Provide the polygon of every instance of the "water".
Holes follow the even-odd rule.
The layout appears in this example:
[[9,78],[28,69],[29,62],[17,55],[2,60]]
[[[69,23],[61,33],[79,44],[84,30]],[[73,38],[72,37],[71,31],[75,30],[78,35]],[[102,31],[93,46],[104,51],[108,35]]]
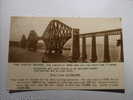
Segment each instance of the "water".
[[[110,45],[109,48],[110,52],[110,56],[111,62],[119,62],[120,60],[120,47],[118,47],[115,45]],[[97,47],[97,59],[98,57],[97,62],[103,62],[104,58],[103,60],[104,56],[104,46],[102,44],[98,44]],[[88,44],[86,48],[87,56],[87,61],[90,62],[91,56],[91,45]],[[63,50],[63,55],[65,56],[69,56],[67,57],[72,56],[72,51],[70,50]],[[82,57],[82,48],[80,48],[80,57]]]

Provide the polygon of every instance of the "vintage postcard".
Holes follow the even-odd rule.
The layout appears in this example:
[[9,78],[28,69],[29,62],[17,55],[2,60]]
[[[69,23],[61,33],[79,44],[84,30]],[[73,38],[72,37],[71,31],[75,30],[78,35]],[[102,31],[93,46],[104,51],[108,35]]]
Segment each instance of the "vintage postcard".
[[123,38],[122,27],[121,23],[122,19],[120,18],[83,18],[61,17],[19,17],[15,16],[11,18],[11,24],[9,46],[9,57],[8,61],[9,65],[8,82],[8,90],[44,90],[53,89],[82,90],[124,90],[123,69],[124,58],[123,55]]

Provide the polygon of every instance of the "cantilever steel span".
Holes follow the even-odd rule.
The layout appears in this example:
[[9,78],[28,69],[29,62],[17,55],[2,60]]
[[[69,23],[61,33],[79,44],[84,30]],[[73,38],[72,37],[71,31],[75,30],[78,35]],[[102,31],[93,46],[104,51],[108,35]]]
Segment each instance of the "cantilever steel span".
[[42,37],[38,37],[36,33],[32,31],[30,32],[35,34],[34,35],[34,36],[29,35],[29,37],[35,37],[35,38],[30,40],[30,38],[28,38],[29,43],[34,44],[36,43],[34,42],[41,39],[45,42],[46,46],[46,52],[49,53],[47,54],[52,53],[53,49],[55,52],[53,53],[62,53],[64,44],[65,44],[71,37],[73,42],[72,47],[72,59],[76,61],[77,60],[79,59],[80,55],[80,38],[82,38],[82,58],[83,62],[87,57],[86,50],[86,38],[92,38],[91,59],[92,62],[96,62],[97,60],[97,52],[96,41],[96,37],[103,36],[104,38],[104,62],[110,62],[110,58],[109,41],[109,36],[112,35],[120,35],[120,42],[121,46],[120,61],[124,62],[123,51],[122,33],[122,29],[104,30],[106,31],[95,32],[82,34],[78,34],[80,33],[80,30],[76,28],[72,28],[69,26],[65,24],[58,20],[51,20],[43,34]]

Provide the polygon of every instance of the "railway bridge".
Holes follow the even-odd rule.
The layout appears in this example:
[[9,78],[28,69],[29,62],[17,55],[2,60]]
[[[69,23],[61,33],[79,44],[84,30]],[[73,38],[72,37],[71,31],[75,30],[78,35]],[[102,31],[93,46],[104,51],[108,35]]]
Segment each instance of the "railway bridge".
[[[92,62],[96,62],[98,58],[97,57],[97,47],[96,43],[97,41],[96,37],[104,37],[104,62],[110,62],[110,57],[109,40],[109,36],[116,35],[120,35],[120,39],[118,41],[119,46],[121,46],[120,59],[120,61],[124,62],[123,55],[123,50],[122,33],[122,29],[118,29],[108,30],[97,32],[88,33],[80,34],[80,30],[77,28],[73,28],[69,26],[58,20],[51,20],[47,27],[46,28],[42,36],[40,37],[38,37],[36,32],[32,31],[31,31],[29,35],[28,40],[29,48],[31,45],[31,47],[35,45],[33,44],[36,44],[38,40],[43,40],[46,46],[46,50],[45,50],[47,54],[51,54],[54,50],[54,53],[62,53],[63,51],[63,47],[68,40],[71,39],[72,39],[72,60],[76,61],[77,60],[80,58],[82,58],[83,62],[87,57],[86,38],[92,38],[91,46],[91,60]],[[80,55],[80,38],[82,38],[82,55]]]

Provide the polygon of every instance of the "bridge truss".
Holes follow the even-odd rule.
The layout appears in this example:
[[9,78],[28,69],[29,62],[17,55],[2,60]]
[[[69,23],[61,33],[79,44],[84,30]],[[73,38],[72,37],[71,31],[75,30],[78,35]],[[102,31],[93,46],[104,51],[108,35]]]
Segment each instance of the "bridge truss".
[[50,53],[53,51],[57,53],[62,53],[63,47],[66,42],[72,37],[72,28],[61,22],[57,20],[52,20],[48,25],[44,33],[43,34],[42,39],[45,41],[46,47],[47,52]]

